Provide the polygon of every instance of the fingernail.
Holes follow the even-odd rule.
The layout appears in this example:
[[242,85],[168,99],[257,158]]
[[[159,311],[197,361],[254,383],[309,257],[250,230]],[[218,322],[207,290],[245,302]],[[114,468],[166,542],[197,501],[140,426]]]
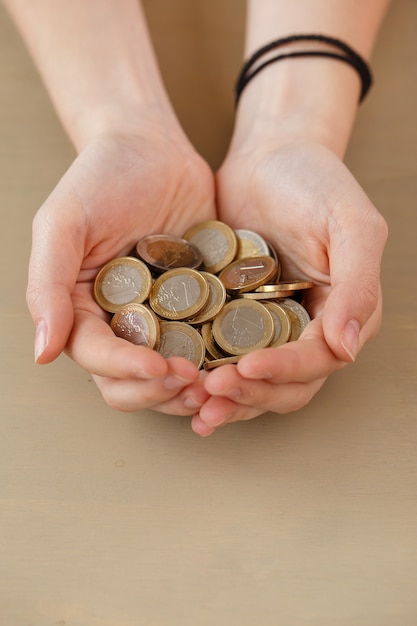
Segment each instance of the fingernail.
[[341,343],[343,347],[350,357],[352,361],[355,361],[358,352],[359,344],[359,335],[360,327],[359,323],[355,320],[349,320],[345,326],[341,336]]
[[48,331],[46,323],[43,319],[38,322],[36,329],[34,345],[35,361],[36,363],[43,353],[48,343]]
[[202,403],[198,401],[194,398],[191,396],[189,396],[184,399],[184,406],[194,411],[195,410],[200,409],[202,405]]
[[191,381],[185,380],[173,375],[168,375],[163,381],[163,385],[166,389],[171,390],[177,390],[182,388],[189,384],[190,384]]

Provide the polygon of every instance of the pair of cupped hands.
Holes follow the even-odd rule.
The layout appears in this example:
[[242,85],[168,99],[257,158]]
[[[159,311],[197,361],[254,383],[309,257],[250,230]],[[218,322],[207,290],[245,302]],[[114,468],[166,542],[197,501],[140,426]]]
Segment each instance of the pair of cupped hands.
[[[354,360],[360,349],[379,329],[381,316],[380,263],[386,236],[386,223],[338,156],[325,146],[308,140],[280,141],[270,138],[254,146],[241,142],[238,149],[230,149],[220,169],[215,175],[183,134],[149,130],[142,133],[101,135],[88,142],[35,216],[27,296],[28,305],[36,326],[35,351],[37,363],[49,363],[63,351],[92,375],[107,404],[124,412],[150,408],[168,414],[190,416],[193,431],[205,437],[226,423],[251,419],[267,411],[286,413],[306,406],[330,374]],[[139,239],[150,233],[183,234],[192,224],[211,219],[219,219],[234,228],[246,228],[262,234],[278,251],[283,278],[308,278],[318,285],[306,294],[305,305],[313,319],[298,340],[279,347],[255,351],[242,357],[237,365],[226,365],[209,372],[201,372],[190,362],[178,357],[164,358],[157,352],[115,337],[108,323],[109,319],[93,299],[93,282],[98,271],[108,260],[130,253]]]

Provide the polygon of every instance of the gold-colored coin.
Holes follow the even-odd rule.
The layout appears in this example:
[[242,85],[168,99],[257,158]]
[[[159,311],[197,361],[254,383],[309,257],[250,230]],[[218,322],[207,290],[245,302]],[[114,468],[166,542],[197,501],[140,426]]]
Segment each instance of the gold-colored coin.
[[149,297],[149,302],[154,312],[161,317],[176,320],[182,320],[189,319],[196,316],[202,309],[205,305],[209,297],[209,287],[204,277],[197,270],[186,268],[177,268],[166,272],[158,277],[153,284]]
[[289,281],[281,281],[275,284],[264,284],[259,287],[254,291],[263,293],[268,292],[284,291],[286,290],[290,291],[305,290],[314,287],[314,283],[312,281],[302,280],[293,280]]
[[294,341],[298,339],[308,324],[311,320],[310,316],[306,309],[299,303],[292,299],[288,298],[280,301],[280,306],[282,306],[288,315],[291,325],[291,333],[288,341]]
[[229,265],[220,273],[219,277],[229,292],[233,294],[252,291],[261,285],[267,283],[276,276],[277,266],[274,260],[269,256],[258,256],[244,259],[239,259],[233,262]]
[[212,331],[212,322],[207,322],[201,326],[200,330],[206,349],[206,357],[211,357],[216,360],[221,359],[227,356],[225,352],[220,349],[215,342]]
[[115,335],[129,341],[134,344],[154,348],[159,341],[160,335],[159,320],[149,307],[143,304],[133,304],[124,305],[113,317],[110,324]]
[[209,297],[206,304],[196,317],[192,318],[187,322],[193,325],[199,325],[212,320],[217,316],[225,304],[226,298],[226,291],[224,286],[217,276],[208,272],[199,272],[206,279],[209,289]]
[[182,237],[194,244],[200,251],[203,257],[203,265],[205,270],[211,273],[216,274],[234,260],[237,249],[237,238],[234,232],[228,225],[216,220],[209,220],[191,227]]
[[235,356],[231,356],[210,361],[206,361],[204,364],[204,370],[211,370],[226,364],[236,364],[240,360],[241,356],[233,355]]
[[221,313],[212,323],[212,329],[214,338],[219,347],[229,354],[234,355],[242,355],[254,350],[266,347],[271,343],[274,335],[274,324],[273,319],[270,313],[262,304],[253,301],[239,300],[233,300],[225,305]]
[[258,256],[269,256],[269,248],[267,242],[258,233],[245,229],[238,229],[234,231],[236,235],[238,244],[236,260],[249,257]]
[[289,317],[285,309],[275,302],[263,302],[262,304],[266,307],[271,314],[274,322],[274,336],[269,347],[277,347],[287,342],[289,339],[291,332],[291,325]]
[[202,338],[198,331],[187,323],[171,321],[160,321],[160,338],[159,343],[156,349],[165,359],[174,356],[180,356],[194,363],[199,370],[204,362],[205,350],[205,346]]
[[177,236],[162,234],[147,235],[139,241],[136,246],[136,251],[139,257],[157,273],[180,267],[186,267],[194,269],[199,268],[202,264],[203,260],[201,252],[190,242]]
[[117,258],[110,261],[103,266],[98,273],[94,283],[94,296],[100,307],[107,311],[114,313],[121,309],[125,305],[131,303],[142,303],[149,295],[152,283],[152,278],[148,267],[140,260],[133,257],[126,256]]
[[275,300],[285,298],[292,296],[295,292],[292,290],[288,291],[283,291],[267,292],[263,293],[255,291],[256,292],[248,292],[237,294],[236,293],[234,297],[237,299],[243,299],[263,301],[268,300]]

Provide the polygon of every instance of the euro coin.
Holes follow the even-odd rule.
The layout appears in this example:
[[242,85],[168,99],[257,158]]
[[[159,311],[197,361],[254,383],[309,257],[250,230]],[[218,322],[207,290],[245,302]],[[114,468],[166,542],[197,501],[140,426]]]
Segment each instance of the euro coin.
[[274,334],[274,323],[271,315],[267,309],[258,302],[242,300],[233,300],[226,304],[218,317],[214,320],[212,325],[213,335],[217,345],[227,353],[231,355],[238,355],[245,354],[253,350],[267,347],[272,341]]
[[219,348],[215,342],[212,331],[212,322],[207,322],[200,327],[200,331],[206,348],[206,357],[210,357],[215,360],[221,359],[227,356],[227,354]]
[[209,321],[215,318],[224,306],[226,299],[226,291],[224,286],[217,276],[208,272],[199,272],[206,279],[209,289],[209,297],[206,304],[196,317],[192,318],[187,322],[193,325],[199,325]]
[[207,283],[203,276],[197,270],[186,268],[177,268],[166,272],[160,275],[155,281],[150,292],[149,301],[151,307],[158,316],[169,319],[178,320],[182,320],[189,319],[196,316],[205,305],[209,297],[209,288]]
[[256,257],[251,257],[243,259],[238,259],[230,264],[220,273],[219,277],[229,292],[233,294],[252,291],[261,285],[271,280],[275,277],[277,269],[275,261],[269,256],[260,256]]
[[234,260],[237,250],[237,238],[234,232],[228,225],[216,220],[208,220],[194,226],[187,230],[183,237],[188,241],[195,245],[200,251],[203,257],[203,265],[205,270],[211,273],[216,274]]
[[180,267],[185,267],[193,269],[199,268],[202,264],[203,260],[202,255],[199,249],[191,243],[182,238],[171,235],[161,234],[155,234],[144,237],[137,243],[136,252],[141,259],[156,272],[160,273],[172,269]]
[[152,283],[152,279],[151,274],[148,268],[141,260],[128,256],[114,259],[105,264],[100,270],[97,275],[94,284],[94,297],[101,308],[109,312],[115,313],[125,305],[133,302],[138,303],[144,302],[149,295]]
[[134,344],[153,348],[158,344],[160,335],[159,321],[155,314],[146,305],[133,303],[123,306],[113,317],[110,324],[115,335],[129,341]]
[[311,281],[303,280],[290,280],[288,281],[281,281],[275,284],[265,284],[258,287],[255,291],[264,293],[267,292],[291,290],[291,291],[304,290],[312,288],[315,284]]
[[280,305],[287,313],[290,319],[291,325],[291,333],[288,341],[294,341],[298,339],[308,324],[311,320],[310,316],[306,309],[301,304],[290,298],[280,301]]
[[214,360],[205,362],[204,365],[204,370],[211,370],[226,364],[236,364],[240,360],[241,356],[233,355],[235,356],[231,356]]
[[272,316],[274,324],[274,335],[269,347],[277,347],[286,343],[289,339],[291,332],[291,325],[289,317],[286,312],[285,309],[275,302],[262,302],[263,306],[265,306]]
[[238,229],[234,231],[237,238],[238,245],[237,249],[236,260],[253,256],[269,256],[269,248],[267,242],[258,233],[245,229]]
[[263,301],[280,299],[289,297],[294,295],[295,293],[293,290],[287,291],[268,291],[263,293],[258,291],[252,292],[247,292],[235,294],[235,299],[243,299]]
[[199,370],[204,362],[205,348],[203,340],[201,336],[195,328],[183,322],[167,321],[160,321],[160,338],[159,343],[156,349],[165,359],[174,356],[182,357],[194,363]]

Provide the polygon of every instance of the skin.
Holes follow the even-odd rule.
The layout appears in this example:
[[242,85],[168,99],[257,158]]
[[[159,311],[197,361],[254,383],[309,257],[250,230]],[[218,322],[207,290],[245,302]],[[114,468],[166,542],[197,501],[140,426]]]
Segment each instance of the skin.
[[[342,162],[357,109],[360,84],[356,71],[343,63],[316,58],[291,60],[271,65],[246,86],[239,103],[232,140],[224,162],[215,176],[187,139],[176,117],[162,83],[141,8],[136,0],[39,1],[6,0],[6,5],[21,32],[79,156],[37,213],[34,224],[27,296],[29,309],[36,325],[35,352],[37,363],[49,363],[63,351],[92,374],[106,402],[119,410],[134,411],[151,407],[170,414],[192,415],[191,427],[203,437],[230,422],[250,419],[266,411],[281,413],[297,410],[310,401],[331,373],[345,366],[378,331],[381,316],[380,265],[387,234],[386,223]],[[257,230],[277,247],[285,278],[312,278],[318,286],[308,293],[306,305],[313,319],[297,342],[245,355],[236,366],[226,366],[202,375],[185,359],[163,359],[158,353],[115,338],[92,295],[92,283],[99,268],[109,259],[129,253],[143,235],[160,232],[180,234],[201,220],[219,218],[233,227]],[[326,33],[347,42],[367,60],[387,4],[386,0],[347,0],[338,3],[328,0],[289,2],[282,0],[249,0],[245,56],[249,55],[265,43],[292,32]]]

